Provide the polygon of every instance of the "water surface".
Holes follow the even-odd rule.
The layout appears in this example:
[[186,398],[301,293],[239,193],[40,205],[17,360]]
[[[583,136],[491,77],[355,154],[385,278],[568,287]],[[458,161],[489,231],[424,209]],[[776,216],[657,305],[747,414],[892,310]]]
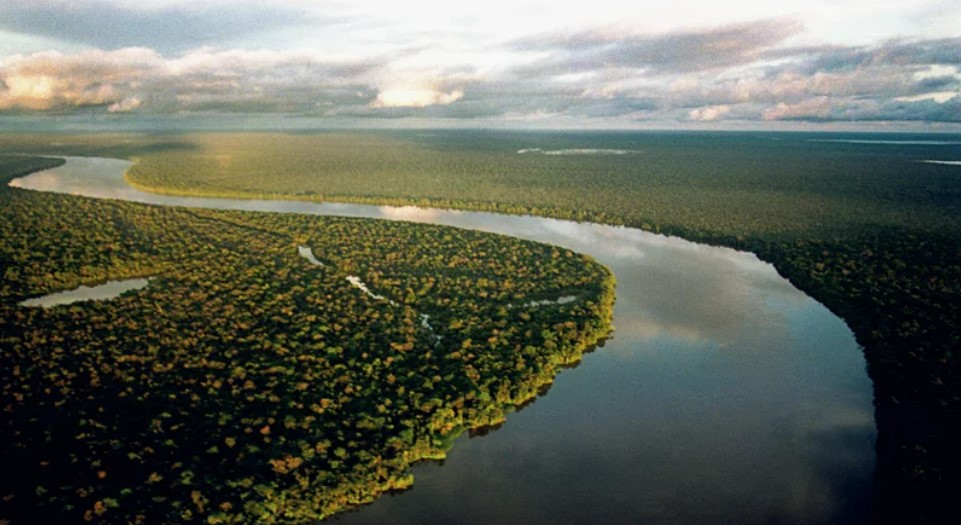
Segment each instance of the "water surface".
[[21,306],[30,307],[42,307],[46,308],[78,302],[94,300],[107,300],[115,298],[127,292],[144,288],[148,285],[148,280],[140,278],[126,280],[112,281],[91,287],[81,286],[73,290],[52,293],[44,296],[28,299],[17,304]]
[[846,325],[821,305],[800,292],[754,255],[624,228],[540,218],[418,208],[263,200],[184,198],[150,194],[131,189],[122,179],[129,162],[105,159],[69,158],[65,166],[13,181],[19,187],[167,205],[364,217],[434,223],[490,231],[554,244],[589,254],[613,270],[618,280],[614,338],[572,370],[562,372],[548,394],[520,412],[510,415],[504,427],[481,438],[460,437],[443,465],[423,464],[415,467],[415,488],[336,518],[343,523],[601,523],[605,524],[846,523],[864,522],[872,485],[875,434],[871,387],[861,352]]

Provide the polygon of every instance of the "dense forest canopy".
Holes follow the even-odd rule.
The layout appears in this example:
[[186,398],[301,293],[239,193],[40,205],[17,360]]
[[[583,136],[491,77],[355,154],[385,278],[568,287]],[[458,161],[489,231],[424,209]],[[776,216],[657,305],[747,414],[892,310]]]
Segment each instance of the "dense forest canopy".
[[0,139],[0,148],[10,151],[111,156],[139,161],[126,175],[131,184],[150,191],[190,195],[279,198],[423,205],[539,215],[626,225],[755,252],[799,287],[840,315],[854,331],[864,350],[875,386],[881,513],[896,517],[932,517],[946,507],[961,477],[961,367],[957,358],[961,328],[961,180],[957,166],[923,161],[952,161],[957,136],[862,135],[839,141],[833,134],[524,132],[426,130],[422,131],[310,133],[222,133],[96,136],[66,135],[43,137],[8,135]]
[[[590,258],[551,246],[467,230],[397,222],[168,208],[14,189],[5,184],[13,177],[63,161],[0,155],[0,347],[2,463],[9,474],[0,481],[0,518],[21,522],[171,523],[185,520],[210,523],[305,523],[413,483],[407,469],[419,459],[442,458],[452,439],[465,430],[500,424],[508,413],[537,395],[564,367],[575,363],[609,333],[613,299],[613,275]],[[151,279],[147,287],[109,301],[75,303],[46,309],[17,306],[26,297],[134,275]],[[571,302],[516,306],[560,296],[575,296]],[[372,293],[360,291],[347,277],[360,278]]]

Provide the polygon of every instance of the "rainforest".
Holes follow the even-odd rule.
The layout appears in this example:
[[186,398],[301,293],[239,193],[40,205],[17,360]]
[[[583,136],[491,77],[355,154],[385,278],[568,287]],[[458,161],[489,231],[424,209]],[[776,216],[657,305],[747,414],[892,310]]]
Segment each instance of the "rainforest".
[[[356,203],[529,215],[636,229],[755,254],[796,287],[829,308],[854,332],[872,384],[875,464],[869,503],[876,517],[933,519],[961,480],[961,374],[957,362],[961,293],[961,173],[951,163],[957,136],[799,133],[516,132],[431,130],[378,132],[214,133],[4,135],[0,140],[3,179],[2,286],[3,461],[22,476],[4,481],[3,516],[138,522],[308,522],[412,485],[410,467],[421,460],[443,458],[459,434],[501,425],[508,414],[545,391],[562,369],[577,363],[610,334],[616,284],[609,269],[577,251],[476,231],[407,222],[155,206],[17,189],[6,182],[63,163],[62,156],[130,159],[124,182],[146,193],[187,197]],[[110,300],[81,302],[47,309],[18,306],[20,301],[85,285],[130,278],[147,278],[147,286]]]
[[[56,159],[2,157],[2,300],[3,464],[9,475],[3,477],[4,516],[19,522],[76,522],[96,520],[117,523],[200,521],[208,523],[302,522],[319,519],[412,483],[407,468],[417,460],[441,458],[458,434],[502,423],[506,414],[536,396],[560,370],[575,363],[609,333],[614,284],[610,272],[592,260],[569,251],[494,235],[407,223],[165,208],[19,190],[5,185],[11,178],[64,162]],[[150,278],[147,288],[112,299],[45,308],[18,306],[17,301],[51,291],[133,276]],[[366,295],[350,283],[357,276],[379,295]],[[564,296],[574,297],[560,305],[545,300]]]

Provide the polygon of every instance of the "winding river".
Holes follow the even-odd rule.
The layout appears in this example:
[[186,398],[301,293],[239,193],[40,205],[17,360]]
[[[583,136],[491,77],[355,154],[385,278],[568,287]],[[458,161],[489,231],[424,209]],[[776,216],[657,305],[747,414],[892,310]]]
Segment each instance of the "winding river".
[[531,217],[417,208],[281,201],[186,198],[148,194],[129,187],[122,176],[131,163],[113,159],[69,158],[64,166],[12,181],[15,187],[165,205],[362,217],[433,223],[500,233],[562,246],[590,255],[613,270],[618,281],[614,338],[572,370],[560,374],[550,392],[526,409],[511,415],[504,427],[481,438],[461,437],[442,465],[425,463],[415,467],[415,488],[335,518],[342,523],[514,523],[537,524],[574,523],[856,523],[865,521],[873,484],[875,434],[871,386],[860,349],[845,324],[817,302],[803,294],[752,254],[702,245],[627,228]]

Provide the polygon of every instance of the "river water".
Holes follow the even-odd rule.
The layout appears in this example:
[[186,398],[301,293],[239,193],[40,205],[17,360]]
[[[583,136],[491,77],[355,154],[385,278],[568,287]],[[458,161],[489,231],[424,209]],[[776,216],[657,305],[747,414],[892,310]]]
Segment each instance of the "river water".
[[91,287],[81,286],[73,290],[63,291],[25,300],[19,303],[20,306],[48,308],[61,305],[71,304],[77,302],[96,300],[109,300],[127,292],[144,288],[148,285],[148,279],[136,278],[127,280],[111,281]]
[[417,208],[268,200],[214,199],[155,195],[129,188],[122,175],[131,163],[113,159],[69,158],[64,166],[12,181],[15,187],[166,205],[362,217],[432,223],[500,233],[562,246],[590,255],[613,270],[618,280],[614,337],[575,368],[561,373],[548,394],[512,416],[502,428],[480,438],[460,437],[442,465],[425,463],[415,467],[415,487],[336,518],[339,523],[492,523],[707,524],[730,523],[855,523],[866,521],[873,483],[875,433],[871,389],[862,354],[847,326],[820,304],[803,294],[752,254],[698,244],[633,229],[532,217]]

